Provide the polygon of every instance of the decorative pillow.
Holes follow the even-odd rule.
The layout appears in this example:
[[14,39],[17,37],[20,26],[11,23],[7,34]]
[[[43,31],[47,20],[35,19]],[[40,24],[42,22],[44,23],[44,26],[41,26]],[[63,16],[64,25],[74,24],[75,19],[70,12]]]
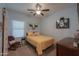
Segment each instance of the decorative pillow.
[[32,32],[28,32],[28,36],[38,36],[39,34],[39,32],[34,32],[30,31]]
[[28,36],[33,36],[33,32],[28,32]]
[[37,36],[39,35],[39,32],[34,32],[34,35]]

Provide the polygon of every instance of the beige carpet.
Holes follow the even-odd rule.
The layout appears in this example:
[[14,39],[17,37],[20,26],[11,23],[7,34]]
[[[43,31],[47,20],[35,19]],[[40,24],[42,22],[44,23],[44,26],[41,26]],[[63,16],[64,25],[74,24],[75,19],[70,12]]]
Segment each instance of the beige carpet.
[[[8,56],[37,56],[37,54],[34,47],[28,44],[26,45],[25,45],[21,47],[17,48],[18,49],[14,51],[10,51],[8,52]],[[43,57],[44,56],[56,56],[56,48],[53,46],[50,47],[45,50],[44,51]]]

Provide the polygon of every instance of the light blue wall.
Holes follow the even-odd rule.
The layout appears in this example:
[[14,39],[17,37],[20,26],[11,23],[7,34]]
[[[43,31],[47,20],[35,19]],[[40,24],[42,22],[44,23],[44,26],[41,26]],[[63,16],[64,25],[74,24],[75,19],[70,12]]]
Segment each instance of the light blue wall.
[[[33,24],[31,23],[35,24],[33,23],[38,24],[39,24],[39,19],[35,18],[36,17],[28,16],[26,15],[15,11],[9,10],[8,11],[9,20],[8,18],[9,22],[8,23],[8,29],[9,35],[12,35],[12,20],[24,21],[25,23],[25,35],[27,31],[28,33],[29,29],[29,24]],[[39,28],[38,29],[39,31]]]
[[[66,8],[61,10],[54,13],[50,16],[45,18],[42,20],[40,26],[41,24],[41,33],[45,35],[52,36],[53,38],[53,36],[58,40],[59,40],[65,37],[74,37],[74,35],[76,31],[79,26],[78,21],[77,7],[77,5],[75,4],[71,4],[71,5],[66,7]],[[64,17],[67,18],[65,17],[70,18],[70,28],[68,29],[56,29],[56,20],[60,19],[60,17]]]
[[[25,28],[25,33],[29,30],[28,27],[29,22],[30,23],[34,23],[41,24],[39,26],[39,30],[42,34],[50,36],[54,36],[57,40],[59,40],[65,37],[74,37],[74,35],[79,26],[78,21],[77,7],[77,5],[75,4],[70,4],[70,6],[68,6],[65,8],[61,10],[57,11],[51,15],[42,19],[29,16],[16,12],[17,11],[8,10],[9,12],[8,11],[9,19],[9,25],[8,23],[9,28],[8,31],[10,36],[12,33],[12,28],[11,21],[13,20],[17,20],[24,21],[26,23]],[[60,17],[70,18],[70,28],[68,29],[56,29],[56,20],[60,19]]]

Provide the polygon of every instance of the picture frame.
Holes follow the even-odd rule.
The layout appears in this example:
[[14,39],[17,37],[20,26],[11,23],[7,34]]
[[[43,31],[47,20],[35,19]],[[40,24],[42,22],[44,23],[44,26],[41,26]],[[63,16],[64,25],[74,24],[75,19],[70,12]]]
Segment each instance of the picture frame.
[[69,27],[69,18],[67,18],[61,17],[60,19],[56,21],[56,28],[59,29],[68,29]]
[[36,24],[29,24],[30,27],[34,30],[39,26]]

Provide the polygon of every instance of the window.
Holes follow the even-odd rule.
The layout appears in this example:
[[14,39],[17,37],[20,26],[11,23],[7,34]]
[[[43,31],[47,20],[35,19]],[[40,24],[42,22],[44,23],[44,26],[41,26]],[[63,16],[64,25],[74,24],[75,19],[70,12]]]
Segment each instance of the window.
[[12,23],[13,27],[12,25],[13,30],[12,33],[14,37],[23,37],[24,35],[24,22],[20,21],[17,21],[13,20]]

